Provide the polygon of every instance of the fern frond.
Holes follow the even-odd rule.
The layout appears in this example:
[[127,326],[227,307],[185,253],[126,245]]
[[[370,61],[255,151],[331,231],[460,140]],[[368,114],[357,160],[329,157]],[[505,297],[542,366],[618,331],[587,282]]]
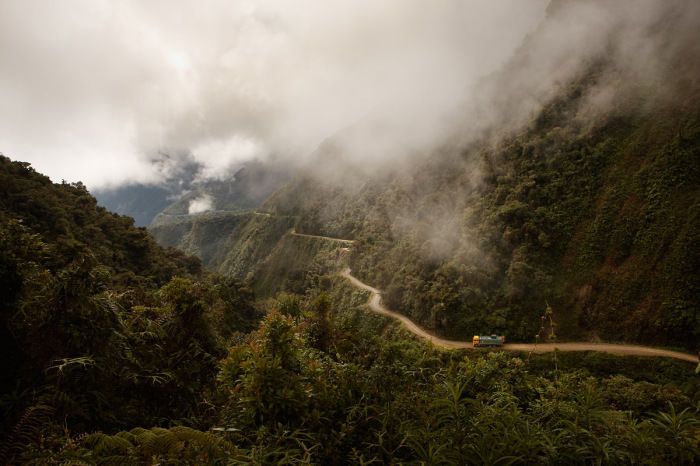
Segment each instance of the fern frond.
[[41,430],[54,413],[54,407],[44,404],[37,404],[27,408],[21,417],[11,431],[5,442],[0,449],[0,464],[9,464],[30,445],[37,442],[41,433]]

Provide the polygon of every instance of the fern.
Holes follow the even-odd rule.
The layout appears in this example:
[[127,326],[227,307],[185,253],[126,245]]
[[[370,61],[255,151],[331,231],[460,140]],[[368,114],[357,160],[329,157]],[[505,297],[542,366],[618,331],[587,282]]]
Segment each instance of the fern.
[[10,464],[14,460],[30,445],[38,441],[43,427],[54,413],[54,408],[48,405],[39,403],[27,408],[22,415],[11,431],[6,441],[0,449],[0,463],[5,464]]
[[133,444],[126,439],[117,435],[113,436],[106,435],[102,433],[97,433],[87,437],[84,441],[84,445],[92,450],[96,454],[100,456],[115,455],[121,455],[128,456],[133,452],[134,448]]
[[238,453],[234,446],[222,438],[211,433],[199,431],[191,428],[179,426],[168,429],[156,427],[151,429],[138,428],[112,435],[97,433],[85,437],[79,444],[84,458],[91,458],[99,464],[140,464],[158,459],[167,464],[174,462],[183,462],[187,464],[223,464]]

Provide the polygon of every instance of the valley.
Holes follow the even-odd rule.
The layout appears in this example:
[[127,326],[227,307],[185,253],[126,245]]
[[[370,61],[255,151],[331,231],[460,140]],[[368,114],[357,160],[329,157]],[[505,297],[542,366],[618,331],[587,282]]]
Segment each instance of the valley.
[[[333,269],[341,269],[355,241],[347,239],[318,235],[299,233],[293,228],[284,234],[302,238],[306,238],[345,246],[342,251],[345,255],[336,255],[338,263],[329,265],[324,271],[332,274],[336,273],[349,280],[352,285],[358,288],[369,292],[370,296],[367,305],[372,311],[392,318],[397,320],[414,335],[421,339],[428,341],[438,347],[448,349],[472,349],[472,344],[469,337],[463,340],[452,340],[440,337],[422,328],[404,314],[390,310],[382,302],[382,292],[375,288],[362,282],[356,277],[352,275],[349,268],[345,268],[335,273]],[[686,353],[658,348],[618,343],[584,342],[565,341],[556,343],[508,343],[502,346],[503,350],[520,352],[539,353],[558,351],[596,351],[619,355],[657,357],[667,357],[689,362],[698,363],[698,356]],[[273,217],[272,213],[255,211],[249,212],[237,212],[216,211],[205,214],[209,218],[214,218],[222,216],[244,216],[255,215],[267,217]],[[197,216],[183,214],[179,215],[161,214],[164,219],[172,218],[181,219],[185,221],[197,221]],[[164,225],[167,220],[157,220],[156,225]],[[470,333],[478,333],[478,329],[473,329]]]
[[[557,343],[507,343],[498,349],[527,353],[544,353],[556,351],[593,351],[625,356],[666,357],[698,364],[700,361],[697,355],[657,348],[625,344],[616,344],[596,342],[561,342]],[[381,291],[364,283],[352,275],[350,268],[345,268],[339,274],[357,288],[367,291],[371,294],[366,306],[372,311],[399,321],[403,326],[420,339],[425,340],[439,348],[450,349],[474,349],[471,341],[460,341],[441,338],[423,329],[403,314],[389,309],[382,303]],[[351,245],[355,242],[351,240],[315,235],[300,234],[291,229],[290,235],[300,236],[347,245]]]
[[232,466],[237,465],[596,465],[700,465],[700,2],[694,0],[381,0],[203,2],[73,2],[69,8],[35,0],[4,0],[0,10],[0,284],[0,465]]

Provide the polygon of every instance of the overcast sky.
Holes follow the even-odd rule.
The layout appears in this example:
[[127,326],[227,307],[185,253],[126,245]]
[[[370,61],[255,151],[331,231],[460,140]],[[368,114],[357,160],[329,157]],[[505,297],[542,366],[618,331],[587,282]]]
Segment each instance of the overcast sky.
[[224,173],[226,168],[237,161],[274,154],[299,158],[314,150],[323,139],[370,116],[405,122],[404,131],[415,135],[439,124],[443,116],[470,93],[474,81],[501,65],[542,18],[548,0],[297,0],[245,1],[215,0],[192,2],[165,0],[1,0],[0,9],[0,151],[13,159],[28,161],[55,180],[83,181],[91,188],[133,181],[157,181],[158,176],[149,162],[159,151],[191,151],[211,175]]

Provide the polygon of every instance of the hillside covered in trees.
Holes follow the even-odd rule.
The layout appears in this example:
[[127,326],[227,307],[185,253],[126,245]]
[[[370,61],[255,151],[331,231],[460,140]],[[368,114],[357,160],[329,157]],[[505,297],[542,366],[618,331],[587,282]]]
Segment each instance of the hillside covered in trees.
[[100,207],[81,184],[55,184],[25,163],[13,162],[3,156],[0,160],[0,339],[2,354],[0,385],[2,464],[15,457],[17,450],[45,435],[58,435],[63,427],[78,432],[185,421],[199,415],[198,406],[216,375],[217,360],[226,353],[222,339],[235,331],[250,330],[258,318],[250,292],[233,281],[204,274],[199,260],[172,249],[161,249],[145,229],[133,227],[133,219],[113,214]]
[[[29,464],[341,464],[406,462],[476,464],[585,464],[603,462],[639,464],[691,464],[699,458],[700,381],[688,363],[587,354],[507,355],[502,353],[444,352],[414,340],[392,322],[364,311],[365,293],[354,289],[342,277],[327,277],[305,295],[282,294],[255,307],[251,292],[234,282],[201,272],[198,261],[158,247],[145,230],[132,227],[131,220],[104,211],[80,185],[54,184],[25,164],[1,159],[2,203],[3,354],[1,462]],[[139,248],[140,256],[130,256],[128,251]]]
[[494,149],[475,149],[435,154],[408,175],[376,179],[353,188],[328,186],[312,178],[301,179],[276,195],[265,206],[269,211],[298,217],[300,231],[356,240],[350,266],[368,282],[384,290],[387,304],[445,335],[466,337],[478,331],[502,333],[524,341],[534,334],[537,314],[549,303],[558,311],[561,335],[568,338],[596,337],[611,341],[634,341],[696,348],[700,337],[699,293],[700,229],[700,119],[698,94],[688,95],[685,102],[666,103],[647,111],[612,115],[591,126],[567,122],[566,110],[576,105],[586,83],[580,82],[564,97],[550,104],[522,135],[509,139]]
[[[538,353],[531,345],[448,350],[418,338],[367,301],[402,313],[432,333],[468,342],[474,334],[503,334],[509,342],[563,342],[634,342],[696,353],[700,345],[700,79],[700,8],[685,0],[616,3],[599,0],[551,0],[542,23],[497,73],[484,77],[485,106],[465,107],[454,132],[428,151],[410,147],[396,159],[371,151],[387,147],[383,123],[368,117],[330,137],[292,174],[273,157],[229,178],[200,179],[198,166],[185,164],[186,176],[166,180],[169,185],[114,192],[110,202],[136,214],[143,225],[167,202],[148,229],[101,206],[82,183],[55,183],[28,164],[0,155],[0,464],[141,465],[226,465],[241,464],[700,465],[700,367],[689,353],[684,360],[587,351]],[[573,17],[607,34],[585,34],[586,53],[574,56],[557,40]],[[169,126],[202,132],[214,142],[227,126],[208,128],[204,106],[167,120]],[[171,54],[180,79],[197,75],[183,55]],[[214,88],[217,115],[225,121],[229,103]],[[254,23],[282,27],[273,17],[262,15]],[[272,110],[250,118],[261,129]],[[357,164],[347,152],[368,150]]]
[[[536,95],[541,103],[518,124],[491,123],[480,137],[463,144],[455,140],[398,167],[368,172],[344,162],[344,151],[354,135],[352,128],[321,144],[310,166],[267,200],[261,209],[279,220],[248,218],[226,231],[205,220],[196,219],[178,235],[189,252],[197,254],[216,238],[228,245],[204,264],[219,272],[256,283],[260,293],[267,293],[257,277],[275,275],[284,280],[304,270],[288,270],[288,257],[296,255],[280,222],[291,220],[299,232],[356,240],[349,263],[360,278],[383,291],[386,304],[440,334],[465,339],[476,333],[502,333],[516,341],[531,341],[538,327],[537,318],[548,304],[556,311],[559,338],[635,342],[699,350],[700,335],[700,123],[700,58],[698,30],[685,14],[689,3],[679,0],[668,3],[642,33],[658,44],[662,58],[652,71],[631,73],[616,60],[615,33],[566,80],[560,81],[549,94]],[[546,37],[546,27],[534,32],[504,70],[488,79],[497,90],[500,82],[517,79],[533,59],[534,44]],[[551,2],[550,16],[566,6],[576,2]],[[516,101],[501,101],[505,113],[518,110]],[[314,285],[311,278],[296,288]],[[169,228],[157,229],[162,238]]]
[[104,211],[81,185],[54,184],[27,165],[2,158],[2,329],[3,333],[2,426],[2,462],[30,464],[211,464],[341,464],[407,462],[477,464],[584,464],[602,462],[645,464],[690,464],[699,458],[700,380],[687,363],[589,354],[508,356],[502,353],[444,352],[415,340],[384,317],[368,315],[363,306],[368,296],[339,277],[328,277],[304,295],[282,294],[255,307],[251,292],[235,282],[203,273],[197,260],[157,247],[146,231],[132,227],[130,219]]

